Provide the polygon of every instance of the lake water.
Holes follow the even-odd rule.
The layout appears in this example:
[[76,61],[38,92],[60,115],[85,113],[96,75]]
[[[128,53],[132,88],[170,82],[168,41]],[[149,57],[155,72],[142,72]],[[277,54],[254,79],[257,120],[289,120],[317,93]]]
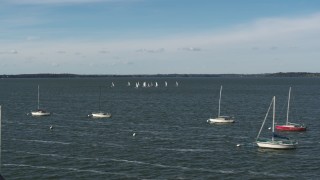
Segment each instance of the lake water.
[[[158,179],[300,179],[318,179],[320,175],[320,143],[319,139],[320,131],[319,111],[320,103],[320,79],[306,78],[77,78],[73,79],[0,79],[0,103],[2,107],[2,175],[7,179]],[[276,95],[276,121],[284,123],[285,119],[288,90],[292,86],[290,119],[295,122],[307,124],[308,128],[307,132],[281,133],[300,142],[296,150],[269,150],[259,149],[254,142],[272,98]],[[223,85],[221,115],[234,115],[237,123],[224,125],[213,125],[206,122],[210,116],[217,116],[220,85]],[[99,87],[101,87],[101,109],[111,113],[113,117],[109,119],[93,119],[86,117],[90,112],[98,110],[99,102]],[[54,113],[48,117],[31,117],[29,111],[37,109],[37,88],[40,84],[40,107]],[[133,85],[136,81],[159,83],[159,87],[141,88],[127,87],[128,80]],[[270,116],[261,136],[270,136],[271,117]],[[168,81],[168,87],[164,87],[164,81]],[[179,87],[175,87],[175,81],[179,81]],[[116,86],[111,88],[111,82]],[[52,124],[53,130],[48,129]]]

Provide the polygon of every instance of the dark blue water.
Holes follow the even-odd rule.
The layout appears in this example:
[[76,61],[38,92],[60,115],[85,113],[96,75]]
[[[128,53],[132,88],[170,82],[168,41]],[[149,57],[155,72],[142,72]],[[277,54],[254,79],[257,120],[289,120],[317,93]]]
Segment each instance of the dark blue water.
[[[320,102],[320,79],[303,78],[149,78],[91,78],[87,79],[0,79],[0,103],[2,107],[2,175],[7,179],[158,179],[274,179],[317,179],[320,175],[320,144],[319,140],[320,130],[319,112]],[[255,146],[254,141],[273,96],[277,97],[276,107],[277,111],[276,117],[278,122],[285,122],[287,96],[290,85],[292,88],[292,104],[291,118],[294,122],[305,123],[309,131],[300,133],[285,133],[285,135],[300,141],[297,150],[263,150]],[[210,125],[205,121],[211,116],[217,116],[220,85],[223,85],[221,115],[234,115],[237,123],[226,125]],[[112,113],[112,119],[91,119],[87,117],[89,113],[98,109],[99,87],[102,86],[101,101],[101,109]],[[30,111],[37,108],[37,84],[40,84],[40,106],[53,113],[53,116],[36,118],[29,115]],[[136,81],[159,82],[160,88],[140,88],[126,87],[129,80],[133,86]],[[267,129],[271,122],[270,118],[262,136],[266,136],[270,133]],[[115,88],[110,88],[111,82],[115,82]],[[179,81],[179,87],[175,87],[174,82]],[[164,87],[164,81],[168,81],[168,87]],[[54,127],[53,131],[49,129],[50,125]]]

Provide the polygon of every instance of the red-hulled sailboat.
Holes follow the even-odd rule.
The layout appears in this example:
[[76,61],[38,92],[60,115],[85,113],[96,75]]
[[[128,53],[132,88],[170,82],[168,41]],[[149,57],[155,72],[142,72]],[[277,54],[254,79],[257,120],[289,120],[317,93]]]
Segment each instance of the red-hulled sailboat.
[[288,101],[287,112],[286,124],[282,125],[276,125],[276,130],[283,131],[306,131],[306,126],[302,124],[294,123],[289,122],[289,114],[290,100],[291,90],[291,86],[289,89]]

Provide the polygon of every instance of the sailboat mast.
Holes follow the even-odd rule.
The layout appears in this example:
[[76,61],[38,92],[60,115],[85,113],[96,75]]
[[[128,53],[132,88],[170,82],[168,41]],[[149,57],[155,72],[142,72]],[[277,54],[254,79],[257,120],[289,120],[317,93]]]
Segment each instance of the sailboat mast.
[[220,117],[220,109],[221,99],[222,91],[222,87],[221,85],[220,91],[219,104],[218,113],[218,117]]
[[289,112],[290,102],[291,90],[291,86],[289,89],[288,101],[287,112],[286,125],[288,125],[288,124],[289,120],[288,122],[289,118]]
[[38,87],[38,109],[40,109],[39,102],[40,95],[39,92],[39,84]]
[[274,95],[273,100],[273,117],[272,130],[272,142],[274,139],[274,134],[273,136],[274,131],[274,127],[275,117],[275,101],[276,99]]
[[267,112],[265,116],[264,120],[262,124],[258,134],[256,138],[257,140],[259,138],[263,128],[266,120],[270,111],[270,109],[273,103],[273,99],[272,99]]
[[101,93],[101,86],[98,88],[100,89],[99,96],[99,113],[100,111],[100,105]]

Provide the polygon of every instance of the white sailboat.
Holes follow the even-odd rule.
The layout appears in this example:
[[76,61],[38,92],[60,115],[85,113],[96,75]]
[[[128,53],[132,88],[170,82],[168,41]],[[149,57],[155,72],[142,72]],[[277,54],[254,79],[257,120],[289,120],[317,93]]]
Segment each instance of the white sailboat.
[[[290,138],[283,137],[276,134],[275,134],[274,130],[275,122],[275,99],[276,101],[275,95],[272,100],[266,115],[259,132],[256,139],[256,144],[259,145],[257,146],[262,148],[277,149],[295,149],[298,143],[296,141],[290,140],[288,139]],[[263,128],[266,120],[268,116],[268,114],[270,110],[272,105],[273,105],[273,114],[272,131],[272,135],[271,139],[269,138],[260,138],[260,135]]]
[[218,113],[218,117],[214,118],[209,118],[207,121],[207,122],[212,123],[233,123],[235,122],[234,117],[230,116],[220,116],[220,109],[221,99],[222,91],[222,87],[221,85],[220,92],[219,104]]
[[128,80],[127,86],[131,86],[130,82]]
[[31,114],[33,116],[47,116],[51,115],[51,113],[46,111],[47,110],[41,109],[40,108],[40,95],[39,84],[38,86],[38,104],[37,109],[36,111],[32,111]]
[[155,83],[155,87],[158,87],[158,83],[156,81]]
[[167,87],[168,83],[167,85],[167,81],[165,81],[165,87]]
[[178,88],[179,84],[176,80],[176,88],[177,86]]
[[111,83],[111,87],[114,87],[115,86],[113,82]]
[[99,101],[99,111],[97,112],[92,112],[92,113],[88,115],[88,117],[97,118],[109,118],[111,117],[111,113],[107,113],[103,112],[100,110],[101,104],[101,99],[100,101],[101,97],[101,88],[100,86]]

